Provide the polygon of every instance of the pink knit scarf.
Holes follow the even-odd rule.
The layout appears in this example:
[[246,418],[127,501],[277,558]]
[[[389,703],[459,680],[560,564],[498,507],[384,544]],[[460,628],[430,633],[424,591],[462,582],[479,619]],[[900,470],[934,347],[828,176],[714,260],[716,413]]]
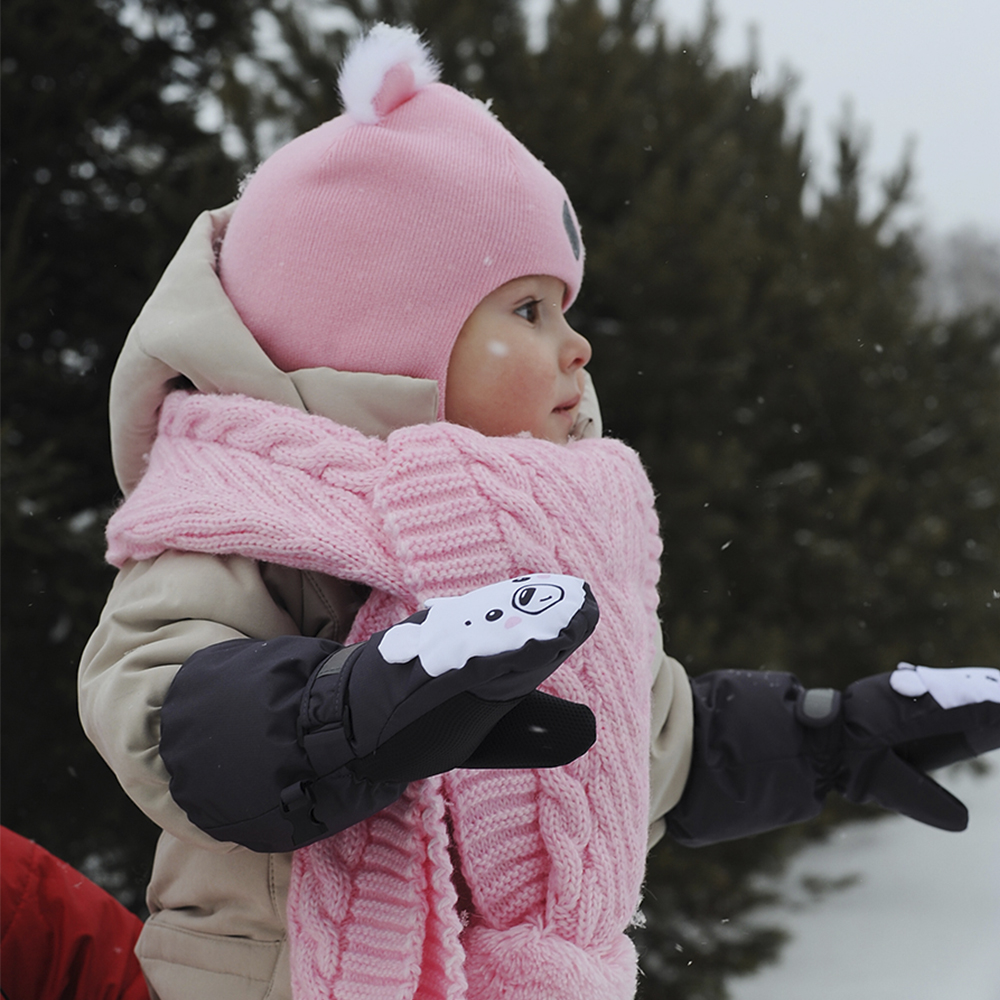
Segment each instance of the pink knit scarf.
[[[402,428],[382,442],[321,418],[245,397],[176,393],[167,399],[145,477],[108,524],[110,562],[151,558],[169,549],[246,556],[369,584],[373,589],[352,628],[352,643],[405,617],[427,598],[458,593],[525,572],[569,572],[588,579],[601,607],[601,621],[593,636],[545,685],[551,693],[591,705],[599,725],[593,750],[568,766],[551,770],[457,771],[411,785],[404,798],[375,817],[295,854],[287,911],[295,998],[406,1000],[623,1000],[634,994],[636,955],[625,931],[638,906],[644,869],[648,799],[649,662],[653,649],[660,544],[651,488],[635,453],[614,440],[582,441],[563,446],[526,438],[490,438],[448,423]],[[451,848],[471,895],[471,912],[458,915]]]

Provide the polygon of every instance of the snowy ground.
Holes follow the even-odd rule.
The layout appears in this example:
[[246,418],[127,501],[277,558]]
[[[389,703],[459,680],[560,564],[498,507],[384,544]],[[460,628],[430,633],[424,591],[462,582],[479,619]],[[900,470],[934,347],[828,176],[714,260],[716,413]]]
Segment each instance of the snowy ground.
[[780,964],[747,978],[730,981],[731,1000],[1000,1000],[1000,751],[988,755],[992,773],[980,779],[963,770],[945,772],[937,778],[970,808],[970,827],[962,834],[944,833],[896,816],[876,824],[849,826],[828,843],[805,851],[798,857],[781,886],[792,896],[806,875],[836,878],[857,873],[858,884],[796,909],[786,906],[761,911],[761,917],[787,928],[793,936],[781,954]]

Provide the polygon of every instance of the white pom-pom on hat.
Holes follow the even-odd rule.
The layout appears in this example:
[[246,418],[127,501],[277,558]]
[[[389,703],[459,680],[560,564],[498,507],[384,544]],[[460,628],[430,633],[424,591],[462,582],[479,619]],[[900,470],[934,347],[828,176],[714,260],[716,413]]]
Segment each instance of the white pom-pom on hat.
[[423,88],[439,79],[440,69],[427,46],[413,29],[378,23],[352,43],[341,69],[338,84],[340,95],[346,112],[359,123],[375,124]]

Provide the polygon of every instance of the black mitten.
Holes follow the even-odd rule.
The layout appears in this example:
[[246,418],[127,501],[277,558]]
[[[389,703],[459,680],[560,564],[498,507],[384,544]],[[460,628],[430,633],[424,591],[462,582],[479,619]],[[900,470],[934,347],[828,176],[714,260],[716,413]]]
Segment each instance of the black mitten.
[[894,672],[865,678],[849,686],[842,697],[843,762],[834,778],[834,787],[853,802],[875,801],[883,807],[944,830],[960,831],[968,827],[968,809],[956,798],[924,773],[1000,747],[1000,670],[980,667],[930,668],[901,662]]
[[410,781],[459,767],[544,767],[562,765],[584,753],[594,742],[597,727],[590,709],[534,690],[594,631],[599,611],[588,586],[578,578],[545,574],[521,577],[456,597],[428,601],[426,610],[349,648],[328,640],[288,636],[264,642],[236,640],[209,647],[189,657],[174,679],[162,708],[160,754],[171,776],[171,794],[196,825],[221,841],[234,841],[257,851],[285,851],[308,844],[359,822],[397,800]]
[[692,847],[737,838],[817,816],[829,791],[836,790],[853,802],[875,801],[884,807],[946,830],[963,830],[969,821],[965,807],[924,772],[1000,747],[1000,670],[978,667],[939,669],[900,664],[894,673],[867,677],[849,686],[843,694],[831,689],[806,690],[792,674],[722,670],[693,679],[695,718],[692,766],[682,799],[666,816],[667,831],[678,841]]

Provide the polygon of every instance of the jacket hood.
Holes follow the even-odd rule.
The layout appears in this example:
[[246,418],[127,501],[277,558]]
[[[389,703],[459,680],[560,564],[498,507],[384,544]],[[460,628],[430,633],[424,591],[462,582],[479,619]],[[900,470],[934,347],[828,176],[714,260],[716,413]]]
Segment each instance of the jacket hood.
[[[112,376],[109,403],[113,465],[120,488],[127,496],[141,480],[157,430],[160,406],[168,393],[189,383],[200,392],[246,395],[323,416],[372,436],[384,437],[401,427],[434,422],[438,416],[438,384],[434,379],[310,368],[287,372],[276,367],[250,333],[222,288],[216,269],[216,254],[235,206],[200,214],[130,330]],[[600,410],[589,377],[581,409],[587,438],[601,436]]]

